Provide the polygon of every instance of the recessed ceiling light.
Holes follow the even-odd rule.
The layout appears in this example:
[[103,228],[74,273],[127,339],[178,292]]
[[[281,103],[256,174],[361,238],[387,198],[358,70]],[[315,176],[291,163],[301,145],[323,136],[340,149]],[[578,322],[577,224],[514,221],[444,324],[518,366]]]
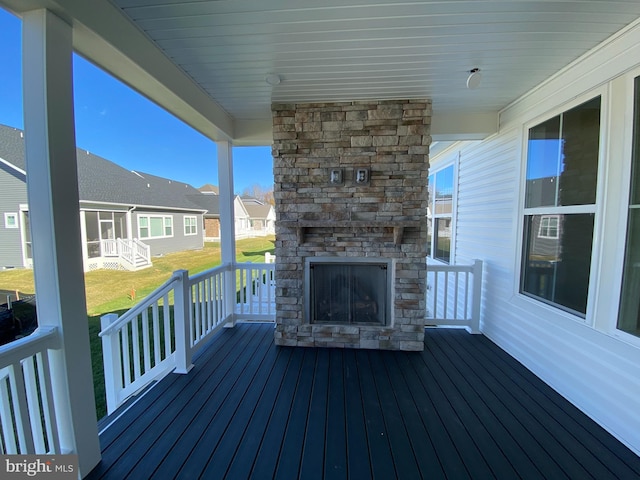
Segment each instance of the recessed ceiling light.
[[482,77],[482,75],[479,68],[474,68],[469,71],[469,75],[466,84],[468,89],[475,89],[479,87]]
[[265,81],[270,85],[275,86],[280,84],[282,80],[280,76],[276,74],[272,73],[266,76]]

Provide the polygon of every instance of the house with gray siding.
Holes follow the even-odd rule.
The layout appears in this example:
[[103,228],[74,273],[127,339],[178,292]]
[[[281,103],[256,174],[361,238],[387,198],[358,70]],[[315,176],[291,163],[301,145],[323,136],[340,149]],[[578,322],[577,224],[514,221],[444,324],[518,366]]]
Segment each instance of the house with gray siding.
[[[142,172],[130,171],[85,150],[77,149],[79,193],[80,197],[79,213],[81,217],[83,258],[85,272],[101,268],[134,270],[151,266],[152,257],[178,251],[201,249],[204,241],[203,215],[207,210],[193,200],[204,195],[188,184]],[[24,152],[24,136],[22,131],[8,126],[0,126],[0,232],[0,269],[32,267],[32,261]]]

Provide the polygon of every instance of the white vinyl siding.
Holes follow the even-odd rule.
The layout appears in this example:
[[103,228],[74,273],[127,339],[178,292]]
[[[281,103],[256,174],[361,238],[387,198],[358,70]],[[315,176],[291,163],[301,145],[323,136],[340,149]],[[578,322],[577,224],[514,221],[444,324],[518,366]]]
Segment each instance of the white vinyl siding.
[[184,235],[187,236],[196,235],[197,233],[197,217],[195,216],[184,216]]
[[147,216],[138,216],[138,230],[140,239],[159,238],[173,237],[173,220],[172,216],[163,216],[149,215]]

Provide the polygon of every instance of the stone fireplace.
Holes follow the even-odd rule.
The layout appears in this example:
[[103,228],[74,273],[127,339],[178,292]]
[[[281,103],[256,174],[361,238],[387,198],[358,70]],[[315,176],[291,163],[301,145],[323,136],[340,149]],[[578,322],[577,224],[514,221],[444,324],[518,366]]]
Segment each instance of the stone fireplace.
[[275,341],[277,345],[408,350],[423,350],[426,276],[428,147],[430,143],[431,102],[427,100],[355,102],[273,105],[273,145],[276,215],[276,320]]

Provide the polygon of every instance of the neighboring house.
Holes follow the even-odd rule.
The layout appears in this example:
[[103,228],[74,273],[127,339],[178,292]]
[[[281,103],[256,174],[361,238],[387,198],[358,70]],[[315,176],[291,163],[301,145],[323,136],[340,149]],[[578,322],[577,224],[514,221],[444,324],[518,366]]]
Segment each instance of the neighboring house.
[[[84,266],[85,271],[103,268],[136,270],[151,265],[151,257],[177,251],[203,248],[203,235],[202,231],[204,208],[189,199],[194,196],[206,197],[190,185],[145,173],[126,170],[112,162],[83,150],[77,149],[81,228]],[[32,267],[31,242],[24,156],[24,140],[22,130],[0,125],[0,246],[0,268]]]
[[263,235],[275,234],[275,222],[276,216],[274,207],[255,198],[251,197],[240,197],[249,215],[250,228],[254,234]]
[[211,184],[205,184],[198,189],[200,192],[206,194],[219,195],[219,187]]
[[[189,199],[206,210],[203,216],[203,223],[204,241],[215,241],[220,239],[220,225],[219,202],[219,197],[217,193],[199,190],[203,193],[196,195],[190,195]],[[209,186],[212,187],[217,189],[217,187]]]
[[236,195],[234,198],[234,216],[235,234],[236,238],[244,238],[248,237],[253,236],[252,233],[250,221],[250,215],[245,206],[240,196]]
[[[255,198],[234,196],[234,221],[236,238],[242,238],[275,234],[275,212],[272,205],[267,205]],[[219,198],[218,187],[207,184],[198,189],[202,194],[189,196],[190,201],[194,202],[206,210],[203,221],[203,228],[206,241],[217,241],[220,237]]]

